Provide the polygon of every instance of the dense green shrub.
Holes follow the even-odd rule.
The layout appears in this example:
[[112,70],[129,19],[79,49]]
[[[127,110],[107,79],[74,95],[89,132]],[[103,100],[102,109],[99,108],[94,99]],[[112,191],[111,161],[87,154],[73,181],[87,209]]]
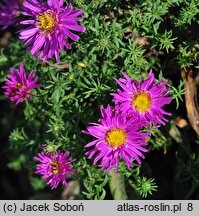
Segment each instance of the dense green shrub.
[[[192,137],[189,141],[184,142],[183,131],[178,129],[172,120],[178,115],[186,118],[184,102],[183,103],[184,86],[180,76],[181,69],[193,69],[195,76],[197,72],[198,44],[198,21],[199,5],[197,0],[146,0],[142,1],[116,0],[82,0],[74,2],[75,7],[84,9],[84,20],[80,23],[86,27],[86,32],[80,34],[81,40],[73,44],[73,49],[61,53],[61,61],[55,64],[53,59],[45,63],[33,58],[30,53],[26,52],[24,45],[17,37],[17,33],[13,33],[9,46],[1,51],[0,61],[1,71],[0,77],[3,86],[3,80],[9,72],[9,67],[18,68],[20,63],[24,64],[28,72],[34,69],[39,77],[39,82],[44,86],[34,91],[38,94],[30,101],[16,106],[10,103],[5,96],[1,95],[1,113],[0,125],[2,137],[9,135],[9,141],[1,151],[7,152],[9,160],[8,167],[16,171],[27,169],[30,182],[35,191],[39,191],[47,187],[42,179],[38,176],[34,175],[35,167],[34,155],[41,151],[41,146],[45,146],[48,152],[60,149],[64,151],[70,150],[72,158],[76,158],[75,167],[77,175],[75,179],[80,180],[81,190],[81,197],[87,199],[120,199],[142,197],[146,197],[162,187],[164,173],[160,172],[158,176],[154,170],[160,158],[155,156],[159,154],[167,160],[171,160],[174,165],[171,179],[175,182],[187,177],[190,187],[179,198],[190,198],[198,187],[198,153],[199,147],[194,133],[190,128],[187,135]],[[92,139],[81,132],[91,122],[97,122],[100,116],[99,109],[101,105],[106,106],[112,99],[109,92],[116,92],[117,84],[113,79],[121,77],[121,72],[125,71],[133,79],[146,78],[151,67],[156,75],[157,80],[162,77],[169,79],[169,84],[174,101],[164,109],[173,113],[169,123],[156,129],[152,127],[150,132],[151,136],[148,147],[150,151],[146,154],[146,158],[141,166],[136,165],[130,171],[123,162],[120,167],[118,176],[113,173],[106,174],[97,167],[92,165],[92,160],[86,160],[84,146]],[[129,189],[126,196],[125,187]]]

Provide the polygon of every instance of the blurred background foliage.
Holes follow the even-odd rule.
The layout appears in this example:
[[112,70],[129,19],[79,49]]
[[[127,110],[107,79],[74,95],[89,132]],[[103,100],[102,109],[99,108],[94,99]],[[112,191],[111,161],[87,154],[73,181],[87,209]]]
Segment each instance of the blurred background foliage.
[[[1,199],[53,199],[57,198],[64,199],[138,199],[142,198],[155,199],[199,199],[199,145],[197,133],[193,129],[187,116],[184,85],[186,81],[181,78],[182,71],[192,71],[193,83],[198,90],[199,81],[198,68],[199,4],[198,0],[79,0],[73,2],[76,8],[84,8],[84,20],[80,23],[87,28],[85,33],[80,34],[81,40],[72,44],[73,49],[61,53],[61,61],[57,64],[53,59],[44,63],[31,56],[17,37],[16,28],[12,27],[0,32],[0,81],[3,86],[3,80],[9,72],[9,67],[18,68],[20,63],[24,64],[28,74],[33,68],[39,77],[39,83],[44,84],[41,88],[36,90],[37,96],[33,98],[31,102],[25,102],[17,106],[9,102],[3,93],[0,89],[0,140],[1,148],[0,152],[1,192]],[[92,139],[81,132],[91,122],[96,122],[100,116],[99,109],[101,105],[105,106],[113,99],[109,94],[116,91],[117,85],[113,78],[121,78],[121,72],[125,70],[132,79],[146,78],[151,67],[157,79],[163,77],[169,80],[169,86],[174,100],[165,109],[173,113],[166,127],[152,128],[150,132],[151,136],[148,143],[149,152],[141,166],[136,165],[130,171],[122,161],[118,176],[113,172],[107,175],[98,168],[92,165],[92,161],[85,158],[84,145]],[[64,151],[69,150],[72,157],[77,159],[75,166],[77,175],[75,179],[70,179],[68,188],[60,187],[56,190],[52,191],[39,176],[34,175],[35,167],[34,155],[41,151],[42,146],[46,146],[48,151],[60,149]]]

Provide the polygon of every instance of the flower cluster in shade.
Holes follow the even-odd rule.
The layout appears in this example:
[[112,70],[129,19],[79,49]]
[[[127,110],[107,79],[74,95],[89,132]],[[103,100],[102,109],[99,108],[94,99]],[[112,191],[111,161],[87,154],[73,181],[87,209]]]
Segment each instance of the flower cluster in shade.
[[70,2],[64,7],[64,0],[48,0],[46,3],[42,0],[39,1],[35,0],[26,0],[23,4],[23,9],[22,13],[26,16],[30,17],[30,19],[21,22],[22,25],[29,25],[28,28],[21,30],[19,34],[19,38],[25,42],[25,46],[29,46],[28,50],[31,51],[32,55],[35,56],[38,54],[38,59],[42,59],[44,61],[54,56],[58,62],[60,58],[59,51],[64,51],[66,46],[67,50],[72,48],[68,41],[68,37],[69,38],[74,41],[78,41],[80,37],[71,31],[83,32],[86,30],[84,26],[79,25],[78,22],[83,19],[83,17],[79,17],[84,11],[80,9],[75,10],[71,5]]
[[72,163],[76,160],[68,158],[69,154],[69,152],[68,151],[64,153],[63,153],[58,150],[58,151],[45,154],[43,153],[39,153],[38,156],[35,156],[34,159],[40,162],[40,163],[36,165],[36,169],[35,174],[41,174],[42,178],[46,179],[48,185],[53,189],[57,188],[60,182],[64,186],[68,185],[67,184],[66,178],[69,173],[72,175],[75,175],[74,168],[73,170]]
[[[141,160],[145,158],[144,154],[148,151],[146,147],[149,136],[149,132],[144,132],[141,130],[145,125],[150,131],[150,123],[155,127],[166,124],[167,120],[165,116],[171,116],[171,113],[164,111],[163,106],[169,104],[173,98],[169,96],[170,89],[166,88],[167,82],[162,79],[156,82],[152,70],[144,81],[133,81],[127,74],[123,72],[123,78],[115,79],[120,87],[117,92],[112,94],[115,107],[113,108],[109,105],[105,108],[101,107],[101,117],[97,123],[93,123],[89,126],[83,132],[96,138],[84,147],[89,150],[85,153],[89,159],[94,158],[93,165],[99,164],[100,168],[108,173],[114,168],[118,173],[120,160],[123,160],[129,169],[133,167],[134,161],[141,165]],[[64,7],[65,0],[28,0],[23,1],[22,14],[29,18],[19,23],[28,27],[19,31],[19,38],[23,40],[28,49],[32,53],[33,57],[37,56],[44,61],[55,56],[56,60],[60,61],[60,51],[64,51],[72,48],[68,40],[77,41],[81,38],[72,31],[81,32],[85,32],[85,27],[77,23],[83,19],[82,15],[84,11],[80,9],[75,10],[70,2]],[[36,165],[36,174],[41,174],[43,178],[47,180],[47,184],[52,188],[57,188],[60,183],[65,186],[67,185],[66,178],[68,174],[75,175],[72,164],[75,160],[69,158],[69,151],[64,153],[57,151],[48,153],[43,152],[34,157],[40,163]],[[38,80],[38,76],[34,77],[34,71],[32,71],[27,78],[23,63],[18,70],[10,68],[11,74],[5,79],[5,85],[1,88],[5,89],[4,94],[9,97],[11,101],[17,104],[21,102],[25,99],[29,101],[33,95],[30,90],[40,87],[42,84],[37,84]],[[4,29],[11,25],[13,25],[19,21],[19,14],[20,4],[19,0],[3,0],[3,4],[0,4],[0,28]]]
[[15,25],[19,20],[19,14],[20,4],[19,0],[3,0],[3,3],[0,4],[0,27],[1,29],[5,29],[12,25]]
[[[28,27],[19,31],[19,38],[23,40],[28,49],[32,53],[33,57],[38,55],[38,59],[42,59],[44,61],[55,56],[55,57],[58,62],[60,58],[59,54],[60,50],[65,52],[65,49],[72,49],[72,48],[68,40],[77,41],[81,38],[72,31],[81,32],[85,32],[86,28],[78,24],[78,22],[84,19],[79,15],[82,15],[84,11],[80,9],[75,10],[71,4],[71,0],[69,2],[66,6],[64,6],[65,0],[46,0],[48,1],[40,0],[3,0],[3,2],[0,6],[0,29],[4,29],[19,22],[19,10],[22,10],[22,14],[29,18],[19,23],[23,25],[28,25]],[[59,151],[48,153],[44,151],[34,158],[41,163],[36,165],[36,174],[41,174],[42,178],[46,179],[51,188],[57,188],[60,182],[65,186],[67,185],[66,178],[68,174],[76,175],[71,164],[76,160],[68,158],[69,152],[62,153]],[[11,101],[17,104],[21,102],[25,99],[29,101],[33,95],[30,90],[43,86],[41,84],[37,84],[38,76],[34,77],[34,71],[32,71],[27,78],[23,63],[21,64],[19,70],[10,68],[11,73],[4,79],[6,84],[2,87],[5,91],[4,94],[9,97]]]
[[35,94],[33,94],[32,95],[31,90],[36,88],[41,87],[41,84],[37,84],[38,78],[38,76],[36,76],[33,80],[34,70],[32,71],[31,72],[27,78],[23,63],[20,65],[20,69],[19,71],[15,69],[11,68],[10,67],[11,74],[8,75],[8,78],[5,78],[5,85],[1,88],[5,89],[5,90],[4,94],[9,97],[11,101],[16,103],[17,104],[24,100],[25,99],[30,100],[32,96],[35,96]]
[[141,164],[140,158],[144,158],[144,152],[148,152],[145,147],[147,144],[146,139],[149,138],[149,133],[145,133],[140,130],[145,126],[150,129],[149,125],[150,121],[155,127],[159,124],[165,124],[167,121],[163,115],[172,115],[162,109],[163,105],[171,103],[172,97],[167,96],[171,90],[166,88],[167,81],[160,80],[156,83],[155,80],[154,75],[151,70],[146,80],[142,81],[134,81],[125,73],[123,73],[124,78],[116,79],[122,90],[118,89],[116,93],[112,93],[116,107],[113,109],[108,105],[107,109],[101,108],[101,113],[102,117],[99,121],[99,123],[92,123],[92,125],[87,127],[87,130],[83,131],[85,133],[94,137],[95,137],[95,140],[87,144],[84,148],[91,148],[86,154],[90,160],[94,156],[94,166],[99,160],[100,162],[99,166],[108,173],[111,169],[116,168],[116,172],[118,172],[120,158],[123,159],[128,167],[129,168],[133,167],[133,162],[136,161]]

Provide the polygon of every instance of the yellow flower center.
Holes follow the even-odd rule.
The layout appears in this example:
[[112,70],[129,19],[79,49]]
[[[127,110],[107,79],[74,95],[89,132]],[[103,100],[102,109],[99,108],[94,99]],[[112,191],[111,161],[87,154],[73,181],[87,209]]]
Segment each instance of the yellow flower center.
[[49,32],[53,31],[57,23],[57,20],[55,14],[51,11],[47,11],[45,12],[41,15],[39,15],[37,19],[38,19],[38,26],[41,30],[45,32]]
[[151,99],[150,95],[146,92],[140,92],[136,94],[133,97],[132,104],[135,108],[137,111],[141,112],[145,112],[149,110],[151,106]]
[[107,132],[106,136],[106,140],[110,146],[115,147],[116,147],[120,146],[124,144],[126,140],[126,136],[125,132],[122,129],[116,128],[112,129],[111,131]]
[[26,88],[26,86],[21,83],[18,83],[14,90],[17,91],[21,88]]
[[58,163],[56,162],[51,161],[49,164],[51,165],[53,169],[53,173],[56,174],[60,173],[59,172],[59,170]]

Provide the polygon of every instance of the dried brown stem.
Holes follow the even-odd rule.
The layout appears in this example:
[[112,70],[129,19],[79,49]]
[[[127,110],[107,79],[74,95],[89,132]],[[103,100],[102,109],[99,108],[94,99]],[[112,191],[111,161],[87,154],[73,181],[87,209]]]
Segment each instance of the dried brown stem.
[[188,117],[191,125],[198,135],[199,135],[199,109],[197,101],[197,93],[195,84],[193,78],[193,74],[191,70],[189,68],[186,72],[183,68],[181,71],[181,75],[183,79],[184,81],[185,79],[185,100],[187,112]]
[[61,69],[69,68],[69,65],[67,64],[59,64],[55,63],[55,64],[50,61],[46,61],[46,62],[49,66]]

